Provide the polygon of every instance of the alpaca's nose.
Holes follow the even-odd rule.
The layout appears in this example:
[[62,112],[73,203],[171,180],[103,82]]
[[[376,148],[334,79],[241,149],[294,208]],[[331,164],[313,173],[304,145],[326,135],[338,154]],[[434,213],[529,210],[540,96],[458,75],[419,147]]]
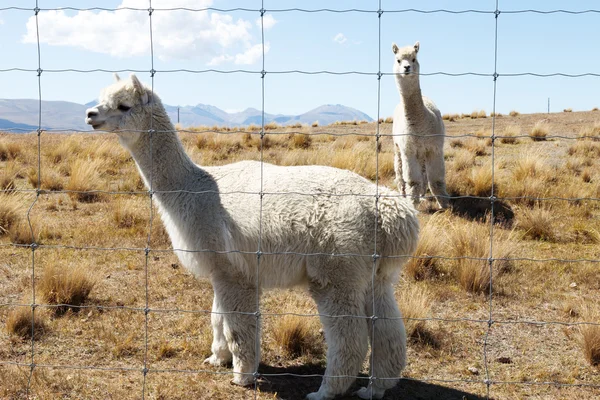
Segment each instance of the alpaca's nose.
[[409,72],[410,70],[410,65],[406,65],[404,66],[405,72]]
[[98,116],[98,112],[92,109],[88,110],[87,109],[86,116],[87,118],[91,118],[96,117]]

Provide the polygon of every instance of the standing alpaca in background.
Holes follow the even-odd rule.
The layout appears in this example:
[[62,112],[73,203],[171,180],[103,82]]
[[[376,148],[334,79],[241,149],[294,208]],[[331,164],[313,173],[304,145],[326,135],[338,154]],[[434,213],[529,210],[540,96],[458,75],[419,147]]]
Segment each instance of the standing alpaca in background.
[[417,59],[417,54],[419,50],[419,41],[413,46],[408,46],[400,48],[393,42],[392,49],[395,55],[394,62],[394,69],[396,83],[401,99],[394,112],[393,121],[394,163],[398,188],[403,194],[412,198],[415,206],[419,204],[427,189],[427,183],[438,204],[442,208],[447,208],[449,204],[448,195],[446,191],[444,157],[443,148],[444,144],[445,130],[441,114],[435,104],[429,99],[421,94],[419,78],[419,63]]
[[[202,167],[194,164],[187,154],[158,96],[132,75],[129,80],[119,80],[102,92],[98,105],[86,111],[86,121],[92,128],[116,132],[121,143],[131,154],[146,185],[154,191],[154,197],[175,252],[185,267],[196,275],[210,277],[214,292],[212,321],[213,332],[212,355],[205,361],[216,366],[233,362],[234,384],[249,385],[254,384],[259,358],[259,310],[256,298],[263,288],[306,286],[317,304],[327,343],[327,365],[320,389],[306,397],[313,400],[329,399],[346,392],[360,371],[372,339],[374,358],[371,373],[375,378],[369,388],[362,388],[356,393],[363,398],[381,398],[386,389],[395,386],[406,361],[406,333],[394,294],[393,286],[407,257],[385,257],[390,256],[410,256],[416,248],[419,228],[416,212],[410,203],[395,191],[379,188],[379,201],[375,203],[376,185],[351,171],[322,166],[277,166],[252,160],[216,167]],[[375,251],[379,257],[347,256],[343,254],[371,255]],[[378,317],[372,333],[371,315]]]

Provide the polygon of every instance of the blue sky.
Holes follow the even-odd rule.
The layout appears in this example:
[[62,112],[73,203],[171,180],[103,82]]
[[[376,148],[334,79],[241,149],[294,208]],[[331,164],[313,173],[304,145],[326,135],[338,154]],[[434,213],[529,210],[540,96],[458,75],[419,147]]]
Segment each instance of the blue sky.
[[[377,114],[377,78],[373,75],[311,75],[274,72],[297,70],[378,72],[378,19],[376,13],[334,13],[268,12],[265,16],[265,107],[267,112],[299,114],[323,104],[342,104],[356,108],[375,118]],[[42,11],[39,15],[42,69],[135,69],[142,80],[149,83],[150,56],[148,16],[146,11],[87,12],[67,11]],[[153,17],[154,67],[157,71],[179,69],[203,70],[210,69],[260,71],[263,65],[259,12],[173,12],[156,10]],[[564,14],[502,13],[498,21],[498,73],[600,73],[600,54],[597,43],[600,32],[600,13],[573,15]],[[381,72],[391,73],[393,58],[390,44],[406,45],[421,41],[419,57],[423,73],[443,72],[454,73],[472,72],[490,74],[494,71],[494,14],[402,13],[383,12],[381,23]],[[206,103],[230,111],[261,107],[261,80],[259,74],[236,73],[230,74],[209,73],[201,74],[157,72],[154,82],[156,91],[168,105]],[[507,77],[498,78],[497,111],[506,113],[513,109],[523,112],[545,112],[548,96],[554,112],[568,107],[586,111],[600,105],[600,77],[569,78]],[[4,56],[0,58],[0,70],[15,68],[36,69],[38,65],[33,0],[0,0],[0,7],[24,7],[30,10],[0,10],[0,44]],[[491,76],[421,76],[423,92],[435,101],[443,113],[470,112],[476,109],[492,110],[493,82]],[[47,72],[42,73],[42,97],[46,100],[63,100],[84,103],[97,97],[100,89],[113,81],[109,73]],[[378,10],[378,0],[264,0],[265,9],[320,8]],[[31,72],[0,72],[0,98],[38,98],[37,74]],[[535,1],[499,0],[499,10],[600,9],[597,1]],[[129,6],[147,8],[148,0],[38,0],[41,9]],[[153,0],[154,8],[173,7],[261,8],[260,0]],[[494,10],[495,0],[473,0],[433,1],[418,2],[421,9]],[[392,75],[381,79],[381,116],[390,116],[399,98]],[[415,7],[417,3],[397,0],[382,0],[382,10],[397,10]]]

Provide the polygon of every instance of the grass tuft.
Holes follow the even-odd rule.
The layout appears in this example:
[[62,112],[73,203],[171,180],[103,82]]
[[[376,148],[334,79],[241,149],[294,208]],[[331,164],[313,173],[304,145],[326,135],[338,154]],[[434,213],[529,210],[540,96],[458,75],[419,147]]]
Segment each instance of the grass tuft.
[[423,319],[429,317],[431,310],[431,306],[434,302],[428,290],[422,287],[412,285],[402,289],[398,297],[398,301],[405,323],[405,327],[407,336],[411,342],[418,344],[427,345],[433,348],[437,348],[441,347],[441,341],[438,335],[433,332],[428,325],[428,321]]
[[45,268],[41,279],[37,286],[40,295],[47,304],[59,305],[56,309],[56,314],[62,314],[71,308],[76,311],[78,306],[82,305],[87,299],[94,286],[94,282],[82,267],[76,267],[60,266],[57,264],[50,264]]
[[513,117],[519,116],[520,114],[519,112],[515,110],[511,110],[509,113],[510,116]]
[[521,134],[521,130],[520,126],[516,125],[509,125],[505,127],[504,131],[501,136],[500,141],[501,143],[506,144],[517,144],[518,140],[516,136],[518,136]]
[[[578,326],[579,334],[579,340],[581,348],[586,359],[592,366],[600,366],[600,326],[596,325],[583,324]],[[592,311],[588,306],[582,311],[582,318],[587,322],[599,323],[600,319],[600,313],[597,311]]]
[[440,267],[440,259],[435,257],[441,255],[443,251],[439,238],[440,232],[443,232],[448,223],[447,217],[443,212],[432,216],[421,229],[416,251],[413,258],[408,261],[404,268],[405,275],[417,281],[427,280],[439,276],[441,272]]
[[14,160],[22,153],[22,149],[20,144],[15,142],[0,142],[0,161]]
[[25,210],[24,204],[22,196],[16,193],[0,193],[0,235],[7,234],[17,223],[19,221]]
[[535,141],[545,141],[550,129],[549,128],[549,124],[545,121],[538,121],[534,126],[531,131],[529,135],[532,140]]
[[301,149],[307,149],[311,146],[312,142],[312,138],[310,135],[302,134],[295,134],[295,133],[290,135],[290,143],[292,148]]
[[72,192],[68,194],[74,199],[80,202],[87,203],[91,203],[101,201],[105,198],[105,194],[96,191],[100,189],[102,181],[100,178],[99,167],[100,161],[96,160],[78,158],[71,163],[70,168],[70,175],[65,189]]
[[273,336],[276,343],[284,353],[286,357],[293,359],[303,355],[315,355],[322,354],[322,341],[314,324],[309,324],[306,317],[302,317],[293,315],[286,315],[278,320],[274,327]]
[[41,313],[39,308],[32,313],[32,307],[20,306],[9,312],[6,322],[6,330],[9,335],[17,336],[21,339],[30,339],[32,335],[32,321],[33,323],[33,335],[36,340],[46,332],[48,328],[44,317]]
[[524,238],[535,240],[555,241],[557,239],[556,228],[556,216],[548,209],[540,207],[535,207],[531,209],[526,208],[521,210],[517,217],[517,226],[521,229],[525,231]]

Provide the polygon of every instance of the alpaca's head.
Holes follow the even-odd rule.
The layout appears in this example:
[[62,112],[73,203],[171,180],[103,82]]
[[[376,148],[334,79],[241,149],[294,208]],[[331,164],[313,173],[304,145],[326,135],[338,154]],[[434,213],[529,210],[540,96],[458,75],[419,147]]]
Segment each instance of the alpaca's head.
[[404,79],[418,79],[418,76],[420,69],[419,63],[417,58],[417,54],[419,50],[419,42],[415,42],[414,46],[407,46],[400,48],[394,43],[392,45],[392,49],[395,56],[393,70],[397,77]]
[[156,95],[151,89],[143,85],[135,75],[131,74],[130,78],[122,80],[115,74],[116,82],[102,90],[97,105],[86,110],[86,123],[90,125],[96,130],[113,131],[121,137],[136,140],[132,136],[139,136],[140,131],[147,130],[152,110],[160,101]]

